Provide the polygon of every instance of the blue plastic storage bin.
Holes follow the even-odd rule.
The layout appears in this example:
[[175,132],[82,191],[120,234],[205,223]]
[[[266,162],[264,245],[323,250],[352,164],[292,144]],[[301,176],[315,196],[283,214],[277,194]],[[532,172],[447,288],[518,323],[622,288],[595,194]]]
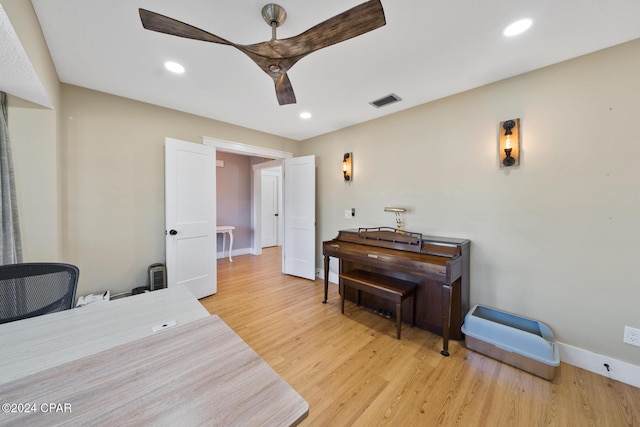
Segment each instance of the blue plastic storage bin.
[[543,323],[480,305],[476,305],[466,315],[462,330],[465,335],[465,343],[468,348],[486,355],[551,381],[554,377],[556,370],[560,365],[559,350],[549,327]]

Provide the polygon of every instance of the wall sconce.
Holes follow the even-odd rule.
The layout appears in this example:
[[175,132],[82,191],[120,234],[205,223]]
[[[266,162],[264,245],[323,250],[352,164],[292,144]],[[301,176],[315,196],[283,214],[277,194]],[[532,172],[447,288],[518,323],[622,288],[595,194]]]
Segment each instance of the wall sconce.
[[405,208],[395,207],[385,207],[384,210],[386,212],[392,212],[395,214],[396,224],[396,228],[399,230],[403,230],[405,223],[404,218],[404,214],[407,210]]
[[499,149],[500,167],[504,167],[519,166],[519,155],[520,151],[519,136],[520,132],[519,119],[514,119],[512,120],[508,120],[500,123],[499,132]]
[[343,173],[344,181],[351,181],[352,179],[353,172],[352,171],[352,153],[345,153],[343,157]]

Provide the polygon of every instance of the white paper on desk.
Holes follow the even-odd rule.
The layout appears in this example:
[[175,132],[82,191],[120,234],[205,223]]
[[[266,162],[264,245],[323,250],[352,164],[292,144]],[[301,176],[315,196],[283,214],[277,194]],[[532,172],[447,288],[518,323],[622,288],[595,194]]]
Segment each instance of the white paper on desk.
[[85,296],[81,296],[77,301],[76,308],[84,306],[93,303],[97,302],[110,301],[110,291],[106,290],[103,294],[90,294]]

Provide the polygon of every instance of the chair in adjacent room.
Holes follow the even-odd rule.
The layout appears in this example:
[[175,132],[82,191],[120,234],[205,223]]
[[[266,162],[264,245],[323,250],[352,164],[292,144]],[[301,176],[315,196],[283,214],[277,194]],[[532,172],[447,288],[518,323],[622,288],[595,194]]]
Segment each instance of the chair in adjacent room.
[[0,266],[0,324],[69,309],[74,305],[79,273],[79,269],[74,265],[59,263],[22,263]]

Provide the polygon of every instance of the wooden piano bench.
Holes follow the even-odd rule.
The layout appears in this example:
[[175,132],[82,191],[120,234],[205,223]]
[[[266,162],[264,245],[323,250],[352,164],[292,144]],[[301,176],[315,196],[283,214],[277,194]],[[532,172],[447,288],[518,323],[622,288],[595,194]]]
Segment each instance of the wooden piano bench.
[[415,283],[385,275],[362,270],[356,269],[340,274],[340,279],[341,310],[344,315],[345,286],[353,288],[357,290],[356,304],[360,305],[360,290],[394,302],[396,306],[397,340],[401,338],[402,308],[402,304],[405,299],[411,298],[411,322],[410,324],[413,328],[415,319],[415,300],[414,296],[417,285]]

